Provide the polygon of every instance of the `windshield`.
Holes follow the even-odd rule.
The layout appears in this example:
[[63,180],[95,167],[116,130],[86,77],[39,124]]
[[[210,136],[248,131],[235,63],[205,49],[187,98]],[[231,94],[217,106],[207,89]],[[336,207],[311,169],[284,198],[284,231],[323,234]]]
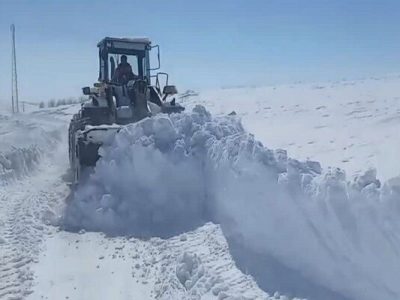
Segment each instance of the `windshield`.
[[[110,67],[109,70],[108,78],[113,78],[116,69],[123,64],[121,64],[121,56],[123,55],[117,54],[109,54]],[[133,74],[139,76],[139,63],[138,61],[139,59],[137,55],[125,55],[127,58],[127,63],[131,66]],[[114,65],[116,67],[113,67],[113,63]]]

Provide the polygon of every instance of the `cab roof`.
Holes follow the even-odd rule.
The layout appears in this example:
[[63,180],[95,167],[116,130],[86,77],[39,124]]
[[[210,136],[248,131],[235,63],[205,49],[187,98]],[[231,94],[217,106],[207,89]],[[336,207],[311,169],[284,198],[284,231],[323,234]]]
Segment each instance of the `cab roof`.
[[106,37],[102,39],[97,45],[99,47],[103,45],[107,42],[110,42],[110,44],[114,44],[114,42],[118,43],[137,44],[141,44],[150,45],[151,43],[150,39],[146,38],[147,37],[129,38],[120,38],[110,37]]

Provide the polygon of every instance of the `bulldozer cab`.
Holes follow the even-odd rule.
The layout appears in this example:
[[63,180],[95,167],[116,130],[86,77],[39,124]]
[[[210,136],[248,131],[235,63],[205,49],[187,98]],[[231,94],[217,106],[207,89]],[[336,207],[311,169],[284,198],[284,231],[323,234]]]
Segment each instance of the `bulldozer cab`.
[[156,46],[152,47],[150,39],[144,38],[114,38],[106,37],[98,43],[99,53],[99,82],[110,82],[113,78],[116,69],[120,61],[121,56],[123,55],[127,56],[128,63],[131,65],[133,73],[138,77],[136,78],[146,81],[150,86],[151,82],[151,76],[150,71],[155,69],[151,69],[149,53],[152,48],[160,49]]
[[[173,85],[168,85],[168,74],[164,72],[150,73],[154,70],[160,69],[159,45],[151,46],[151,41],[146,38],[114,38],[106,37],[98,43],[99,55],[99,82],[94,83],[93,87],[82,87],[82,93],[90,98],[83,103],[80,110],[71,121],[69,129],[69,146],[70,162],[74,175],[74,183],[78,182],[86,167],[94,167],[100,156],[99,150],[103,143],[107,143],[114,134],[119,131],[122,125],[133,123],[160,113],[169,114],[182,112],[185,108],[175,101],[175,97],[169,102],[167,97],[177,94],[177,88]],[[135,77],[127,82],[114,82],[113,78],[118,66],[122,59],[122,55],[125,55]],[[150,65],[150,51],[155,48],[159,64],[153,69]],[[118,71],[124,68],[130,70],[124,63]],[[161,90],[161,79],[166,80]]]

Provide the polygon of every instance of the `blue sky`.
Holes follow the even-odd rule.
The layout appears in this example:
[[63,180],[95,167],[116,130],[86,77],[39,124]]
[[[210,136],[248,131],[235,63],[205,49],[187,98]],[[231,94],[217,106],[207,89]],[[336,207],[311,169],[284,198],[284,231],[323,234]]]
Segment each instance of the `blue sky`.
[[15,23],[17,30],[17,45],[18,67],[21,99],[38,101],[60,96],[78,96],[82,86],[92,84],[97,78],[97,53],[96,44],[103,36],[149,36],[153,42],[161,45],[162,69],[170,73],[171,79],[180,89],[193,88],[197,89],[241,85],[267,85],[303,81],[321,81],[384,75],[388,73],[397,73],[400,69],[400,1],[390,0],[221,0],[190,1],[186,0],[100,1],[0,0],[0,99],[8,99],[10,94],[10,24]]

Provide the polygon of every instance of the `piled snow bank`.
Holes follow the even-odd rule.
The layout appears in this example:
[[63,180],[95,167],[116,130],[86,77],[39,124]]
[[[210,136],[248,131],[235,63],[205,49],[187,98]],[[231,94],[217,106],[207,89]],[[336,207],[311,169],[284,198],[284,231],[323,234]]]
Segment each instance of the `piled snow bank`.
[[[87,184],[79,189],[66,211],[64,222],[67,228],[82,228],[116,234],[131,234],[169,236],[187,230],[209,220],[220,223],[228,238],[240,241],[255,252],[266,254],[318,285],[347,298],[360,299],[394,299],[400,297],[400,289],[396,281],[400,274],[400,263],[397,256],[400,251],[400,179],[394,179],[381,186],[373,170],[349,182],[341,169],[330,169],[323,171],[319,163],[310,161],[302,162],[288,158],[285,151],[267,149],[251,135],[244,131],[239,120],[233,116],[214,118],[201,106],[196,106],[191,113],[167,116],[160,116],[127,126],[116,135],[112,144],[101,148],[102,159],[98,163]],[[262,276],[257,279],[266,289],[271,288]],[[302,297],[315,295],[311,289],[302,292]],[[290,286],[286,286],[287,291],[292,292]]]
[[[67,209],[65,222],[68,227],[83,227],[90,230],[100,230],[111,234],[132,233],[139,235],[164,236],[173,235],[196,227],[208,219],[204,210],[206,200],[208,196],[206,192],[206,178],[204,174],[204,159],[200,156],[204,155],[204,149],[200,149],[207,137],[195,133],[210,119],[210,115],[202,110],[191,115],[183,115],[171,119],[166,116],[162,116],[144,120],[136,124],[128,125],[116,135],[113,145],[100,148],[102,158],[95,167],[95,172],[84,187],[77,191],[74,202]],[[232,120],[231,124],[240,127],[229,129],[237,132],[241,129],[240,124]]]
[[343,80],[338,82],[304,83],[272,86],[242,87],[201,91],[199,96],[182,97],[183,105],[189,109],[201,103],[211,111],[213,115],[228,114],[234,109],[242,119],[244,127],[262,142],[274,149],[280,148],[287,150],[290,156],[303,160],[310,159],[322,162],[326,165],[340,167],[350,176],[371,167],[379,169],[379,177],[386,180],[399,174],[400,164],[398,158],[400,124],[399,111],[400,78],[398,75],[352,81]]
[[177,267],[176,268],[176,275],[180,282],[185,288],[187,290],[191,289],[204,274],[204,266],[203,268],[200,258],[196,254],[192,254],[188,252],[184,252],[179,258]]
[[10,180],[11,179],[15,179],[27,174],[34,169],[39,160],[40,156],[40,151],[37,146],[32,146],[28,148],[15,148],[10,151],[11,152],[3,153],[0,152],[0,184]]
[[18,179],[28,174],[35,169],[42,156],[51,154],[54,149],[56,144],[61,140],[61,133],[65,128],[65,124],[61,125],[58,120],[46,118],[39,118],[30,114],[25,115],[9,116],[0,115],[0,135],[1,139],[0,148],[0,185],[6,184],[11,180]]

